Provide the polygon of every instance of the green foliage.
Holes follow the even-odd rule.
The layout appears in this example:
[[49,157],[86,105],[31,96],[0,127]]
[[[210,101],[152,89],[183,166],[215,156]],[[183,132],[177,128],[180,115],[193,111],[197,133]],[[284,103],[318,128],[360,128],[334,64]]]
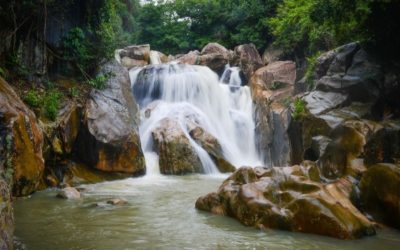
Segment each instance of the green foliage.
[[58,113],[59,107],[59,101],[62,95],[58,90],[54,89],[49,89],[45,94],[43,98],[43,107],[45,116],[49,119],[53,121],[56,119]]
[[306,50],[306,54],[312,54],[319,50],[324,50],[332,48],[347,42],[356,40],[363,41],[368,38],[362,28],[363,24],[370,13],[370,5],[371,1],[359,0],[352,1],[344,0],[285,0],[278,7],[276,16],[272,17],[268,22],[271,26],[272,32],[276,39],[275,42],[288,51],[292,52],[298,50]]
[[273,81],[270,87],[271,90],[276,90],[280,88],[285,84],[283,83],[278,81],[274,81],[274,83]]
[[305,74],[305,78],[306,82],[310,88],[310,89],[314,88],[314,77],[317,60],[321,54],[319,51],[312,56],[307,58],[307,66]]
[[100,89],[100,90],[105,88],[107,82],[110,76],[107,74],[101,74],[99,75],[98,75],[94,78],[93,78],[87,82],[90,86],[96,89]]
[[38,108],[40,106],[41,102],[41,97],[37,90],[29,90],[25,96],[24,95],[24,100],[30,107],[34,108]]
[[297,97],[294,101],[293,104],[294,106],[294,110],[292,115],[294,120],[299,120],[305,113],[305,108],[306,104],[305,101],[300,98]]
[[70,88],[70,95],[74,98],[75,98],[79,96],[79,89],[77,87],[74,87]]
[[44,94],[40,94],[38,91],[34,90],[29,90],[25,96],[24,97],[24,101],[31,107],[40,109],[41,113],[42,113],[46,116],[45,117],[51,120],[55,120],[57,116],[59,108],[59,103],[60,99],[62,96],[61,92],[60,92],[54,88],[49,88]]
[[6,74],[4,69],[1,67],[0,68],[0,75],[1,77],[5,77]]
[[283,104],[285,108],[289,108],[292,103],[293,99],[292,101],[292,97],[289,96],[289,97],[284,98],[282,102],[282,104]]
[[149,43],[156,49],[168,53],[179,53],[186,52],[191,49],[200,49],[209,42],[217,42],[227,47],[232,48],[238,44],[247,43],[253,43],[259,48],[264,50],[271,41],[271,35],[269,30],[268,17],[274,14],[276,7],[283,0],[175,0],[159,4],[155,1],[142,7],[138,21],[139,24],[142,29],[139,35],[138,43]]

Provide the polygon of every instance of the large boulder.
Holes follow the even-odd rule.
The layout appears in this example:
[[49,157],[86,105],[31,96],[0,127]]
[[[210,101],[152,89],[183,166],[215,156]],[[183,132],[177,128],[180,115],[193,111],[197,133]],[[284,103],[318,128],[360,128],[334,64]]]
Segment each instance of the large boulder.
[[163,174],[177,175],[191,173],[202,173],[203,171],[202,164],[194,148],[190,143],[179,123],[173,119],[165,118],[164,120],[160,121],[159,126],[152,131],[152,136],[154,143],[155,150],[159,156],[159,160],[160,172]]
[[375,219],[382,221],[400,230],[400,166],[392,164],[377,164],[368,168],[362,177],[360,185],[360,195],[362,204],[364,209],[374,216]]
[[235,47],[234,51],[235,55],[233,60],[232,58],[232,64],[235,65],[239,66],[242,70],[248,81],[250,79],[252,75],[256,70],[264,65],[264,63],[256,48],[254,44],[244,44],[236,47]]
[[105,75],[109,76],[105,89],[101,90],[93,89],[91,93],[84,109],[82,128],[79,134],[77,144],[77,151],[79,159],[88,165],[103,171],[129,173],[135,175],[143,175],[145,172],[145,164],[138,133],[138,107],[131,92],[128,71],[124,68],[116,61],[111,61],[103,66],[101,72]]
[[26,107],[26,106],[4,79],[0,77],[0,116],[1,158],[5,159],[4,168],[8,175],[13,176],[13,195],[18,196],[23,196],[28,195],[38,189],[39,182],[42,177],[44,169],[44,161],[42,153],[43,137],[42,131],[38,124],[34,113]]
[[201,52],[202,55],[209,54],[214,54],[214,53],[228,56],[229,55],[229,51],[223,46],[217,43],[209,43],[205,46],[204,46]]
[[203,48],[201,52],[197,51],[191,51],[184,55],[180,56],[175,61],[182,64],[201,65],[206,66],[221,76],[225,68],[225,67],[229,62],[231,54],[226,48],[221,45],[217,43],[209,43]]
[[374,224],[367,219],[357,208],[353,206],[349,198],[352,184],[345,179],[329,184],[322,184],[318,182],[318,171],[314,164],[306,164],[302,166],[297,166],[281,168],[258,168],[242,167],[225,180],[216,193],[212,193],[199,198],[196,202],[196,208],[218,214],[226,215],[236,218],[245,225],[260,228],[273,228],[298,232],[311,233],[334,237],[342,239],[350,239],[375,234]]
[[283,50],[280,48],[273,45],[271,45],[267,47],[262,56],[263,63],[266,65],[277,61],[281,61],[284,59],[285,55],[284,50]]
[[[187,119],[182,123],[173,118],[165,118],[158,122],[157,126],[151,132],[153,143],[154,151],[159,154],[159,160],[160,172],[164,174],[172,174],[177,175],[191,173],[203,173],[207,171],[202,164],[214,164],[221,173],[232,172],[236,169],[225,157],[223,153],[223,149],[217,139],[203,128],[195,121],[187,117]],[[210,163],[202,162],[199,157],[199,151],[202,151],[210,157]],[[149,109],[146,115],[151,116],[151,110]]]

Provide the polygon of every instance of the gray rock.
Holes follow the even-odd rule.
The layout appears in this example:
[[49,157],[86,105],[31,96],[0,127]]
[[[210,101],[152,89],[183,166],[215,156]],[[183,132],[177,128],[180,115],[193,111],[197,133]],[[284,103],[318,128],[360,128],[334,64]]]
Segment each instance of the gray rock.
[[131,92],[128,71],[115,61],[112,61],[103,66],[102,70],[103,74],[112,74],[107,81],[106,88],[102,90],[93,89],[87,102],[85,107],[82,128],[79,135],[77,149],[79,158],[88,165],[103,171],[112,172],[119,172],[130,173],[136,175],[143,175],[145,172],[144,157],[141,148],[138,132],[139,118],[138,107]]

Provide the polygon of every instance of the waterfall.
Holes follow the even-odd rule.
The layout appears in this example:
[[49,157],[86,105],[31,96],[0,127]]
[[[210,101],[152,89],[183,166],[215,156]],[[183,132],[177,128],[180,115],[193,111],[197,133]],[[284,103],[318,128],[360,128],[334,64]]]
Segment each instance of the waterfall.
[[161,64],[161,59],[159,53],[156,51],[152,51],[154,50],[150,51],[150,64],[152,65],[156,65]]
[[204,66],[173,64],[158,64],[130,70],[130,75],[133,93],[141,109],[141,124],[139,129],[142,145],[146,160],[147,172],[154,174],[159,173],[158,164],[158,156],[153,150],[153,143],[151,133],[164,118],[172,118],[177,121],[199,157],[206,173],[217,173],[218,171],[207,152],[190,137],[188,131],[189,123],[194,122],[202,127],[206,131],[217,139],[221,146],[225,158],[236,167],[262,165],[255,145],[254,122],[252,116],[252,101],[249,87],[241,86],[241,82],[238,68],[227,67],[220,80],[215,72]]

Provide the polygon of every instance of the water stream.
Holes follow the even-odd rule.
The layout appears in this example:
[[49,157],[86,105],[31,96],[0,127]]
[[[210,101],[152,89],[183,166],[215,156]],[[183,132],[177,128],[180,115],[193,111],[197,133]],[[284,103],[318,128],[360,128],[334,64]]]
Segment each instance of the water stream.
[[[220,78],[207,67],[171,64],[160,64],[159,55],[154,53],[149,56],[154,65],[131,70],[130,75],[134,94],[141,109],[141,124],[139,130],[147,168],[147,175],[143,177],[83,186],[83,197],[79,200],[63,200],[55,198],[57,190],[48,190],[34,194],[31,198],[19,199],[15,203],[17,249],[41,250],[46,249],[108,249],[278,249],[358,249],[362,250],[377,249],[397,249],[400,245],[400,232],[389,229],[380,229],[377,236],[353,241],[344,241],[326,237],[273,230],[262,231],[243,225],[231,218],[198,211],[193,207],[197,198],[217,189],[227,175],[221,175],[208,155],[189,135],[188,128],[193,123],[201,127],[218,139],[222,147],[225,158],[237,167],[263,165],[255,147],[254,122],[252,118],[252,103],[249,87],[242,86],[239,69],[227,66],[225,72]],[[176,120],[200,158],[206,175],[172,176],[161,176],[158,164],[158,154],[154,152],[151,131],[158,126],[165,117]],[[112,206],[105,203],[109,198],[123,197],[128,203],[122,206]]]
[[[74,249],[79,250],[163,249],[262,249],[279,250],[283,249],[326,250],[376,250],[380,249],[391,250],[397,249],[400,244],[400,233],[394,230],[386,229],[379,230],[377,235],[358,240],[344,241],[327,237],[274,230],[261,231],[253,228],[244,226],[232,218],[214,215],[196,210],[194,206],[197,197],[216,190],[221,183],[224,177],[213,177],[209,175],[194,175],[190,176],[165,177],[165,176],[130,179],[84,186],[88,190],[83,193],[84,197],[79,201],[55,199],[56,190],[49,190],[34,194],[32,198],[18,200],[15,204],[16,233],[19,243],[18,249],[41,250],[49,249],[54,250]],[[95,204],[114,197],[123,197],[128,200],[128,204],[120,207],[103,206],[98,208]]]

